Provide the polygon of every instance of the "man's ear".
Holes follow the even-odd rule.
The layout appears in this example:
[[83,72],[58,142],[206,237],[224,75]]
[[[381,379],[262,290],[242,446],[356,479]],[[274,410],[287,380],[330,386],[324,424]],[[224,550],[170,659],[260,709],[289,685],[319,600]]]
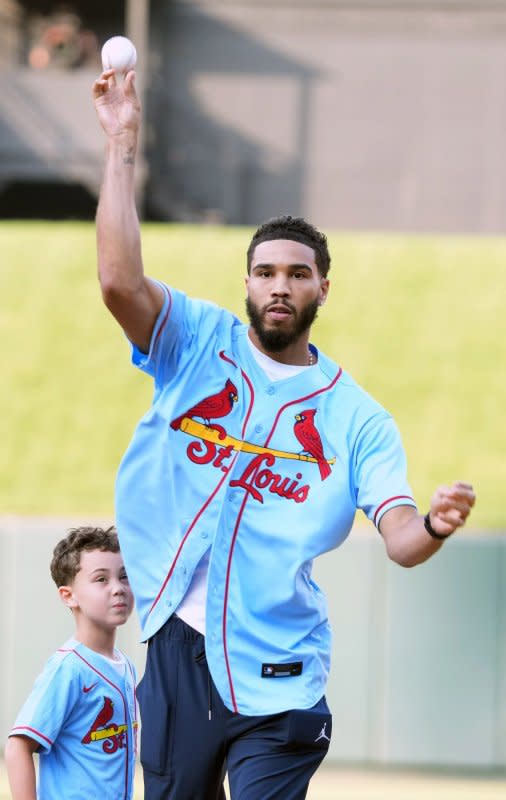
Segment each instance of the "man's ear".
[[71,609],[77,607],[77,600],[74,598],[72,586],[61,586],[57,588],[61,600],[65,605]]
[[328,279],[322,277],[320,285],[320,292],[319,305],[321,306],[325,303],[330,287],[330,283]]

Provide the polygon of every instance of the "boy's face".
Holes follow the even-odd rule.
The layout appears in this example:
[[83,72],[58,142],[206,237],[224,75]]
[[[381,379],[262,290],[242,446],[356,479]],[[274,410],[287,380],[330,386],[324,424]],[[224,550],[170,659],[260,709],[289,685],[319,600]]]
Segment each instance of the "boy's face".
[[80,569],[70,587],[59,587],[68,591],[68,596],[64,598],[64,592],[59,591],[67,605],[72,608],[80,622],[101,630],[112,630],[126,622],[132,610],[134,601],[121,554],[108,551],[93,550],[81,552]]

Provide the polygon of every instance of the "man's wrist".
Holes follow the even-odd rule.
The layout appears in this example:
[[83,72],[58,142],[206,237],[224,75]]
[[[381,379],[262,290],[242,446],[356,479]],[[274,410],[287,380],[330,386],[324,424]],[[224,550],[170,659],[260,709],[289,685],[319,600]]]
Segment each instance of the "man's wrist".
[[428,534],[433,538],[439,541],[445,540],[451,536],[451,533],[447,534],[439,534],[432,526],[430,518],[430,511],[423,517],[424,523],[424,527]]
[[138,136],[136,132],[127,131],[119,134],[108,137],[107,144],[108,148],[114,150],[128,151],[134,153],[136,152],[138,143]]

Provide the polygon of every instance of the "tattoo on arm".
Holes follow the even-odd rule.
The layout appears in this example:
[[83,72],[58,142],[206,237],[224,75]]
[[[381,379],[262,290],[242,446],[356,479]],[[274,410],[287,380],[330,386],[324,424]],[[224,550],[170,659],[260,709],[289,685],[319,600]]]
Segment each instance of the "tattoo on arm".
[[135,152],[134,147],[129,147],[126,152],[123,159],[123,163],[126,164],[133,164],[134,162],[134,158]]

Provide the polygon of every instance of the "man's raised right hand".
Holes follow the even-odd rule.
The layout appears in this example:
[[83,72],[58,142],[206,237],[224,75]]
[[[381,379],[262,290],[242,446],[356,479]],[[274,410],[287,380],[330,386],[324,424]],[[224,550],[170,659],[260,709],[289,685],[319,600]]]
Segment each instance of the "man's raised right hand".
[[141,106],[135,88],[135,70],[129,70],[122,83],[118,82],[115,71],[111,69],[103,72],[93,85],[93,98],[99,120],[107,136],[112,138],[119,137],[125,134],[137,135],[141,120]]

